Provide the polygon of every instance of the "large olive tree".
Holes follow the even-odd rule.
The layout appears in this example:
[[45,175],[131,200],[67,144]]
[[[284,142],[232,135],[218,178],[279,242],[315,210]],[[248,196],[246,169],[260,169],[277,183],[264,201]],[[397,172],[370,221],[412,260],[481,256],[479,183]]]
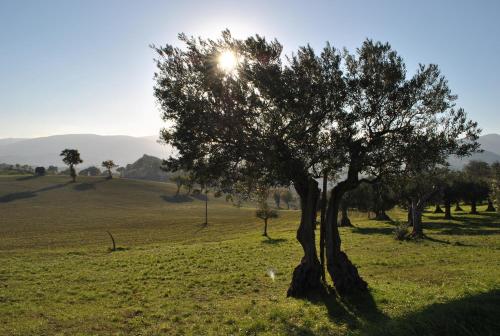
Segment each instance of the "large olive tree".
[[[293,185],[300,199],[301,216],[297,237],[303,249],[304,256],[294,271],[288,295],[303,296],[320,287],[322,269],[315,242],[315,231],[319,193],[317,177],[346,172],[333,189],[327,205],[322,248],[326,249],[326,266],[338,292],[343,293],[366,289],[366,284],[342,249],[337,222],[340,203],[344,193],[355,188],[364,181],[372,183],[385,175],[399,173],[405,169],[405,160],[417,144],[434,148],[437,157],[469,152],[474,146],[459,137],[475,140],[475,124],[468,121],[463,110],[452,109],[454,99],[435,65],[421,66],[414,76],[408,79],[403,61],[389,45],[366,41],[355,54],[341,53],[328,44],[318,56],[310,46],[303,47],[283,62],[282,47],[276,40],[270,42],[259,36],[241,40],[234,39],[227,30],[219,40],[193,39],[180,34],[184,47],[179,49],[169,45],[155,48],[158,54],[155,93],[168,126],[162,130],[162,139],[177,148],[179,154],[165,161],[169,170],[188,170],[197,177],[214,181],[220,189],[230,192],[233,185],[242,181],[262,181],[268,185]],[[231,68],[227,66],[228,57],[233,59]],[[375,176],[373,181],[362,176]]]

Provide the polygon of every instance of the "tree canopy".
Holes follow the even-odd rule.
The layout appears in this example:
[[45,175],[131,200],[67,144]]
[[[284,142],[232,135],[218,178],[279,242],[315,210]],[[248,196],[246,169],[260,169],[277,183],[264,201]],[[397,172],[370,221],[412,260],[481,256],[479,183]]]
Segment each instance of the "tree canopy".
[[[344,193],[355,188],[363,181],[375,182],[363,176],[372,176],[375,180],[390,174],[400,174],[408,169],[415,157],[421,157],[419,163],[423,168],[444,162],[449,154],[464,156],[477,149],[478,124],[468,120],[464,110],[455,107],[456,96],[451,93],[446,80],[436,65],[420,65],[414,75],[408,76],[404,61],[389,44],[367,40],[353,53],[336,49],[328,43],[318,55],[310,46],[301,47],[291,56],[283,57],[281,44],[257,35],[243,40],[235,39],[226,30],[220,39],[215,40],[178,36],[185,47],[177,48],[172,46],[154,47],[158,55],[155,94],[167,125],[160,134],[163,141],[176,147],[178,154],[168,159],[165,165],[171,170],[185,170],[210,179],[221,189],[230,192],[237,181],[260,180],[269,185],[293,186],[300,197],[301,221],[296,235],[304,250],[304,256],[294,272],[288,295],[302,296],[320,286],[321,265],[317,257],[314,232],[319,191],[316,177],[326,172],[334,175],[344,170],[346,176],[339,181],[332,191],[326,216],[326,234],[327,268],[339,293],[366,289],[366,284],[341,248],[337,224],[339,205]],[[237,60],[230,71],[218,64],[218,57],[230,50]]]

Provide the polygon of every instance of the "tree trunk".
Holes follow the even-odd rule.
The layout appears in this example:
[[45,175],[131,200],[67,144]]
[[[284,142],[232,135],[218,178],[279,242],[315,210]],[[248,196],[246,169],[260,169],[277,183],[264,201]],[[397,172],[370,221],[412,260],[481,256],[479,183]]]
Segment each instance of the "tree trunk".
[[345,227],[352,227],[352,224],[349,218],[348,217],[348,208],[346,207],[341,207],[341,218],[340,225],[338,226]]
[[263,236],[267,237],[268,236],[267,231],[268,224],[268,220],[266,217],[264,220],[264,231]]
[[320,254],[321,274],[321,278],[325,284],[326,283],[325,266],[325,235],[326,231],[325,226],[326,211],[327,201],[327,190],[328,172],[324,171],[322,190],[321,204],[320,227]]
[[457,201],[456,204],[454,211],[463,211],[463,210],[460,205],[459,201]]
[[436,213],[443,213],[443,211],[440,206],[441,205],[437,204],[436,205],[434,212],[434,213],[438,214]]
[[414,238],[423,238],[422,218],[423,208],[423,202],[419,201],[418,203],[412,202],[412,215],[413,229],[411,235]]
[[305,182],[304,180],[294,183],[296,189],[300,197],[301,215],[301,219],[299,227],[297,231],[297,238],[303,249],[304,255],[299,265],[294,270],[291,283],[286,296],[297,297],[304,297],[320,288],[321,284],[321,266],[317,256],[315,240],[314,226],[316,221],[317,203],[319,195],[318,182],[312,178],[308,178]]
[[208,189],[205,189],[205,226],[208,226]]
[[422,196],[417,200],[419,201],[412,200],[412,210],[413,230],[411,236],[414,238],[422,238],[424,237],[422,225],[422,215],[425,207],[428,202],[440,189],[433,188],[433,190]]
[[495,212],[496,210],[493,204],[493,203],[490,198],[487,199],[488,205],[488,206],[486,210],[488,212]]
[[331,196],[329,201],[326,218],[326,245],[327,267],[329,273],[334,283],[335,288],[340,295],[368,290],[367,289],[367,283],[359,276],[357,268],[353,265],[346,255],[341,249],[341,241],[338,229],[338,219],[339,207],[343,194],[348,190],[355,188],[358,185],[346,185],[346,181],[339,183],[331,192]]
[[450,220],[452,219],[451,210],[451,201],[448,199],[446,199],[445,202],[444,207],[445,205],[445,214],[444,218],[448,220]]
[[471,209],[470,214],[478,214],[476,202],[476,200],[472,200],[471,203]]
[[73,165],[70,165],[70,175],[72,179],[72,182],[76,182],[76,172]]
[[384,221],[389,221],[392,219],[386,214],[385,210],[381,209],[383,210],[379,210],[375,211],[375,220]]
[[407,220],[408,226],[412,227],[413,225],[413,206],[411,202],[408,205]]
[[112,241],[112,247],[111,251],[116,251],[116,246],[114,238],[110,232],[108,231],[106,231],[110,237]]

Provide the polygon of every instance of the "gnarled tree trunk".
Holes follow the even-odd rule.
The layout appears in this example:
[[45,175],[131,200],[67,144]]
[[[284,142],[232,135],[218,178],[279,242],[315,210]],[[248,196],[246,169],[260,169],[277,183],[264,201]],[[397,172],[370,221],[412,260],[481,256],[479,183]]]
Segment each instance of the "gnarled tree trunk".
[[496,210],[491,199],[489,198],[487,199],[488,205],[488,206],[486,210],[488,212],[495,212]]
[[413,206],[411,202],[410,201],[408,205],[407,216],[407,222],[408,226],[412,227],[413,225]]
[[412,209],[412,215],[411,213],[412,218],[413,228],[411,235],[412,237],[417,238],[423,238],[422,220],[423,206],[424,203],[421,201],[417,202],[413,201],[411,209]]
[[434,212],[435,213],[443,213],[443,211],[440,206],[441,205],[437,204],[436,205]]
[[338,229],[338,216],[340,203],[343,195],[346,191],[354,188],[358,185],[348,185],[345,181],[339,183],[331,192],[326,218],[326,245],[327,267],[329,273],[334,283],[335,288],[340,295],[367,290],[367,283],[359,276],[357,268],[353,265],[345,253],[341,249],[341,241]]
[[304,254],[300,264],[294,270],[291,283],[286,296],[298,297],[302,297],[306,296],[310,293],[316,291],[321,285],[321,266],[317,256],[314,228],[316,219],[317,206],[317,202],[319,195],[318,183],[312,178],[308,178],[307,182],[303,181],[295,183],[295,187],[300,197],[301,215],[301,221],[297,233],[297,239],[303,248]]
[[460,205],[459,201],[457,201],[456,204],[454,211],[463,211],[463,210]]
[[412,214],[413,228],[411,235],[414,238],[422,238],[424,237],[422,225],[422,215],[425,207],[427,203],[439,190],[438,188],[433,188],[433,190],[421,196],[418,201],[412,200],[412,204],[411,206],[412,210]]
[[471,203],[471,209],[470,214],[478,214],[477,207],[477,205],[476,200],[472,200]]
[[444,218],[450,220],[452,219],[451,210],[451,201],[449,199],[445,199],[444,205],[445,207],[445,214]]
[[386,214],[385,210],[381,209],[379,209],[375,211],[375,220],[385,221],[389,221],[391,220],[389,216]]
[[342,206],[341,209],[341,220],[339,224],[339,226],[344,227],[351,227],[353,226],[348,216],[348,208],[344,206]]

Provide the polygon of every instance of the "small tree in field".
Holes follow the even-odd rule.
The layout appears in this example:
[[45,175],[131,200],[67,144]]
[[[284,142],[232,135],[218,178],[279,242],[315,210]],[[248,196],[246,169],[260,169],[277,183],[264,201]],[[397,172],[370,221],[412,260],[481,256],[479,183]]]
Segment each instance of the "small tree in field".
[[278,189],[274,189],[273,192],[273,198],[276,205],[276,208],[280,209],[281,197],[281,191]]
[[58,172],[58,167],[51,165],[47,168],[47,174],[54,175],[56,175]]
[[126,169],[124,168],[126,167],[119,167],[115,170],[120,174],[120,178],[124,176],[124,173]]
[[176,196],[178,196],[180,192],[182,185],[183,187],[184,181],[184,180],[182,176],[180,175],[175,175],[170,177],[170,181],[175,183],[177,188],[176,192]]
[[112,179],[112,174],[111,170],[118,166],[111,160],[107,160],[102,162],[102,167],[103,167],[107,170],[108,174],[108,179]]
[[38,176],[44,176],[46,173],[46,169],[43,167],[36,167],[35,170],[35,175]]
[[66,149],[61,152],[60,156],[64,157],[63,158],[62,161],[67,165],[69,166],[70,174],[72,178],[72,182],[76,182],[76,172],[74,166],[79,164],[83,162],[83,161],[80,157],[80,153],[75,149]]
[[292,201],[293,203],[294,198],[292,193],[290,190],[286,189],[281,194],[281,198],[286,205],[288,210],[290,209],[290,205]]
[[277,218],[278,216],[278,212],[270,208],[268,202],[267,203],[268,195],[268,191],[260,191],[259,194],[258,199],[259,207],[256,212],[256,216],[264,221],[264,229],[263,236],[269,237],[268,236],[267,230],[268,226],[268,220],[272,218]]

